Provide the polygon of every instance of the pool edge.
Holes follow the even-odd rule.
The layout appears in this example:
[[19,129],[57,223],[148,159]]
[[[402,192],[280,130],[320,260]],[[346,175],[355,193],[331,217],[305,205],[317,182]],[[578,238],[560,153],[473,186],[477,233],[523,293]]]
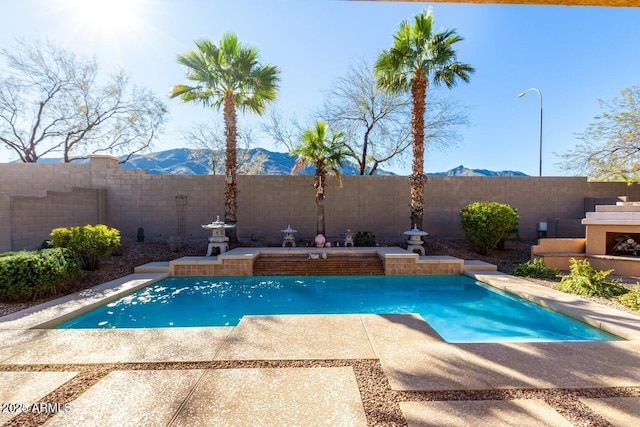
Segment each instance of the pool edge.
[[72,318],[89,311],[96,307],[156,282],[170,276],[166,273],[134,273],[111,281],[58,298],[0,317],[0,330],[5,329],[49,329]]
[[564,293],[538,284],[529,280],[499,272],[473,271],[465,271],[464,274],[474,279],[506,292],[516,295],[543,307],[557,312],[591,326],[629,341],[640,341],[640,316],[613,308],[584,299],[576,295]]

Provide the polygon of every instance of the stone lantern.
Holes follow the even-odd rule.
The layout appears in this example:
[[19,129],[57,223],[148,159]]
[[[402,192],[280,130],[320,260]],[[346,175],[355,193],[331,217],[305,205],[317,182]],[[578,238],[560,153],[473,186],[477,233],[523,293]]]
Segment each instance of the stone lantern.
[[297,231],[297,230],[292,229],[289,224],[286,229],[280,230],[283,234],[283,240],[282,247],[287,247],[285,246],[289,245],[292,247],[296,246],[294,233],[298,232]]
[[209,242],[207,251],[206,256],[211,256],[214,247],[219,248],[221,254],[229,250],[228,242],[229,238],[225,234],[225,230],[229,228],[234,228],[236,224],[226,224],[220,220],[218,215],[216,221],[206,225],[202,225],[203,228],[212,230],[212,236],[208,238]]
[[425,251],[423,246],[422,246],[424,242],[421,239],[422,236],[428,235],[428,233],[417,229],[417,225],[414,225],[414,228],[410,230],[403,233],[409,236],[409,240],[407,242],[408,246],[407,250],[410,252],[417,250],[420,252],[420,255],[425,256]]
[[348,230],[345,232],[344,246],[346,247],[349,246],[353,247],[354,245],[353,237],[353,233],[350,229],[346,229]]

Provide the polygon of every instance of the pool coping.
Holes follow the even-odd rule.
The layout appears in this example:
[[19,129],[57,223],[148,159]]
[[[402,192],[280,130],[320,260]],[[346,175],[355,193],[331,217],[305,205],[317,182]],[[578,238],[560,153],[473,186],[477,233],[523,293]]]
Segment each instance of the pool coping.
[[350,256],[377,256],[382,260],[385,274],[398,275],[460,274],[467,270],[497,270],[496,266],[476,260],[468,261],[450,256],[422,256],[396,246],[383,247],[334,247],[328,248],[306,247],[240,247],[216,256],[193,256],[180,258],[168,262],[168,272],[174,276],[252,276],[254,261],[259,257],[286,257],[299,258],[303,263],[307,261],[306,257],[310,254],[321,255],[324,251],[328,258]]
[[640,341],[640,316],[584,299],[577,295],[565,293],[522,278],[499,272],[479,271],[467,271],[463,273],[474,279],[487,284],[495,288],[518,296],[548,309],[552,310],[629,341]]
[[55,299],[0,317],[0,329],[48,329],[63,322],[103,304],[118,298],[123,295],[149,285],[164,278],[169,277],[169,273],[159,272],[147,272],[145,273],[135,273],[115,279],[93,287]]
[[[592,302],[575,295],[563,293],[522,278],[495,271],[479,270],[481,271],[467,270],[462,274],[501,290],[515,295],[629,341],[640,341],[640,316]],[[47,329],[119,297],[170,276],[158,263],[153,263],[149,272],[137,272],[76,293],[59,298],[0,317],[0,329]]]
[[[557,311],[571,310],[594,321],[620,328],[627,322],[628,341],[590,342],[476,343],[446,343],[418,314],[376,315],[317,315],[245,316],[237,326],[180,328],[128,329],[38,329],[49,316],[76,315],[83,299],[88,308],[168,276],[165,263],[154,263],[145,274],[140,272],[0,318],[0,365],[4,365],[7,378],[28,373],[41,388],[47,370],[75,373],[85,370],[104,369],[108,378],[116,374],[142,386],[183,382],[185,374],[198,369],[202,376],[221,373],[235,375],[235,382],[250,383],[246,375],[259,372],[263,379],[256,387],[274,397],[262,411],[283,411],[276,398],[282,396],[281,388],[306,396],[307,387],[300,387],[299,382],[279,381],[266,374],[280,372],[298,380],[304,366],[322,370],[324,380],[317,383],[324,393],[334,382],[335,367],[348,367],[347,373],[364,361],[382,368],[380,388],[387,392],[399,393],[401,417],[411,417],[402,404],[426,405],[420,394],[454,396],[470,392],[475,398],[470,401],[494,412],[497,405],[515,400],[480,400],[476,392],[500,396],[521,391],[538,392],[602,388],[621,393],[617,388],[640,387],[640,317],[550,289],[527,280],[491,271],[466,271],[467,276],[541,304]],[[108,401],[122,405],[122,388],[116,389],[103,379],[89,387],[83,395],[70,401],[74,408],[93,414]],[[188,403],[197,387],[180,393],[156,385],[153,407],[165,405],[160,395]],[[334,397],[336,402],[352,399],[356,408],[365,403],[357,400],[365,385],[356,390],[342,391]],[[546,407],[537,406],[535,415],[524,418],[548,421],[557,412],[541,413]],[[444,402],[459,412],[474,414],[454,398],[446,398]],[[207,388],[196,401],[209,405],[216,395]],[[127,408],[140,408],[146,401],[134,392]],[[435,409],[436,419],[442,419],[454,409]],[[236,418],[250,412],[241,405],[231,415]],[[309,405],[317,406],[312,397],[305,397]],[[538,402],[529,396],[524,403]],[[509,408],[497,411],[498,417]],[[110,414],[115,409],[106,405]],[[183,412],[181,407],[172,417]]]

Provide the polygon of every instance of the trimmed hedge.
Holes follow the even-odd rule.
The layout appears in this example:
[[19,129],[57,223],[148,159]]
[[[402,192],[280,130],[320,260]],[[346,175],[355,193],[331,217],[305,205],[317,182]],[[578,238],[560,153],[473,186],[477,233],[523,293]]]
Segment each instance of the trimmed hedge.
[[102,257],[109,255],[115,250],[119,248],[121,244],[119,230],[101,224],[94,226],[90,225],[65,228],[59,228],[53,229],[51,233],[53,246],[60,248],[70,248],[80,259],[83,269],[91,271],[96,270]]
[[519,233],[518,226],[519,216],[516,210],[508,205],[495,202],[475,202],[464,208],[460,213],[461,227],[464,232],[466,240],[473,246],[476,251],[483,255],[486,255],[496,248],[504,244],[504,241],[512,235]]
[[4,254],[0,259],[0,301],[15,301],[35,299],[44,296],[58,293],[80,277],[80,267],[74,252],[64,248],[56,248],[30,252],[26,251]]

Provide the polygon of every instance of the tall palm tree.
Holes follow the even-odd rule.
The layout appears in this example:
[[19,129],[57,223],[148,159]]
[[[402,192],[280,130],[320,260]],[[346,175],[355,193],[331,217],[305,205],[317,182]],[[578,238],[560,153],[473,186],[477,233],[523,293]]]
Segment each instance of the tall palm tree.
[[329,137],[327,124],[322,121],[318,121],[313,128],[305,130],[301,137],[301,143],[292,149],[291,154],[298,157],[291,172],[294,174],[305,168],[309,164],[315,164],[315,175],[314,186],[316,190],[317,220],[317,234],[325,234],[324,202],[326,191],[326,177],[329,172],[335,173],[341,185],[341,175],[338,167],[343,167],[346,156],[350,155],[347,149],[343,132],[333,133]]
[[[237,108],[242,112],[248,111],[261,115],[265,110],[268,103],[274,101],[278,94],[279,68],[271,65],[263,65],[258,62],[259,49],[241,44],[234,33],[226,33],[222,37],[218,46],[206,39],[195,42],[197,49],[193,49],[177,57],[177,62],[186,67],[186,77],[193,85],[177,85],[172,88],[170,98],[179,97],[184,102],[197,102],[205,106],[223,110],[226,141],[226,154],[225,167],[226,171],[225,188],[225,223],[235,224],[237,219],[237,186],[236,182],[237,162],[236,148],[237,144]],[[236,240],[235,227],[230,234],[231,241]]]
[[423,225],[424,197],[424,120],[426,101],[426,92],[430,82],[435,85],[443,84],[450,89],[457,84],[458,79],[468,82],[475,69],[471,66],[457,61],[454,45],[464,39],[453,30],[442,30],[434,31],[431,11],[427,10],[416,16],[412,22],[403,21],[394,35],[393,47],[382,51],[377,60],[375,67],[378,84],[381,88],[393,92],[411,92],[412,100],[412,123],[413,153],[412,174],[409,179],[411,198],[411,227],[417,226],[421,230]]

